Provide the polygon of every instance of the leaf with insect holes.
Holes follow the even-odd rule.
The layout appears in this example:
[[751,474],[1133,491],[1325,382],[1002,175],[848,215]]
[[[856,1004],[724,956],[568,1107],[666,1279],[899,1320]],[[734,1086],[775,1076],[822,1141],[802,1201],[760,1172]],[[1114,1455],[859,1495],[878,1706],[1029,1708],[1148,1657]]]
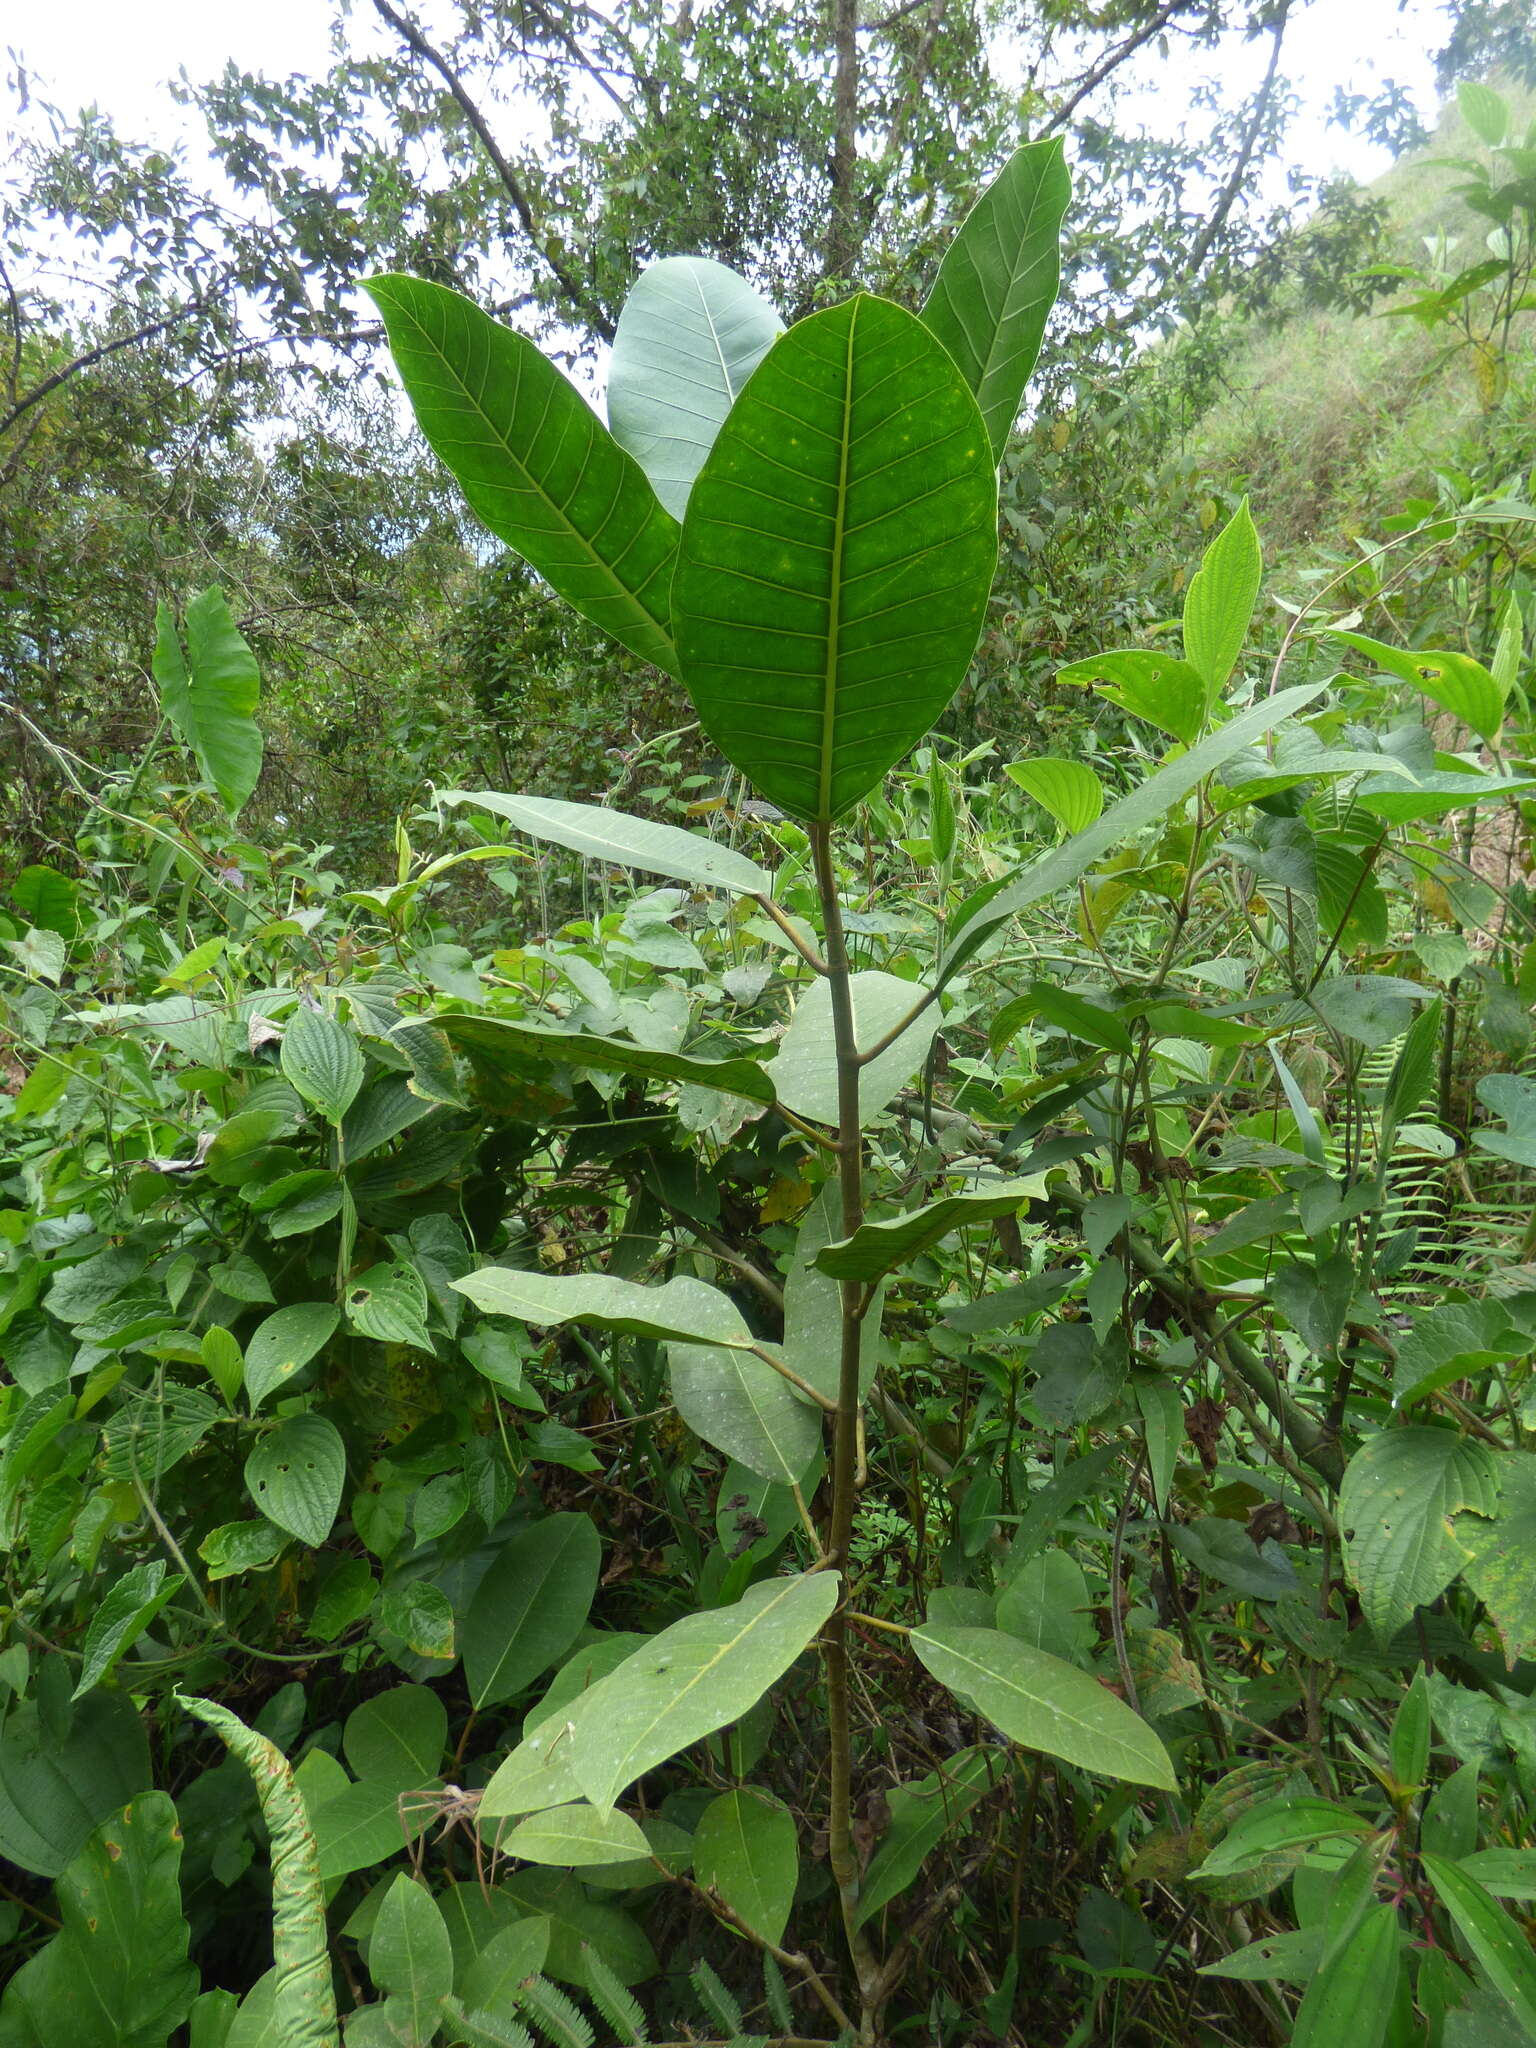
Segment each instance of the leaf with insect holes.
[[293,1088],[331,1123],[339,1123],[360,1090],[364,1076],[364,1059],[354,1034],[327,1013],[301,1005],[283,1034],[280,1057],[283,1074]]
[[341,1322],[340,1312],[331,1303],[305,1302],[282,1307],[264,1319],[248,1341],[243,1379],[253,1409],[259,1407],[269,1394],[283,1386],[321,1351]]
[[374,1265],[348,1282],[345,1293],[347,1320],[359,1334],[385,1343],[404,1344],[425,1352],[432,1348],[425,1323],[428,1303],[426,1285],[416,1268],[402,1260]]
[[252,1499],[264,1515],[313,1549],[324,1543],[335,1520],[345,1476],[346,1454],[341,1435],[329,1420],[313,1413],[288,1418],[262,1436],[245,1461],[244,1477]]

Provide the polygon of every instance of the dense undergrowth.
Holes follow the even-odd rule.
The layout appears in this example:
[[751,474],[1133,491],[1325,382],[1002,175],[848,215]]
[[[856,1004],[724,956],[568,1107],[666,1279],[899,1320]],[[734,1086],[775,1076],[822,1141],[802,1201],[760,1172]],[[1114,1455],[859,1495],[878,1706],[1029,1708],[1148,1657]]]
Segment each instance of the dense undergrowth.
[[[718,265],[648,271],[634,303],[689,285],[747,336],[680,487],[663,352],[631,366],[643,404],[617,442],[584,410],[582,463],[541,424],[569,399],[536,351],[436,285],[386,278],[376,288],[421,425],[495,531],[693,697],[715,755],[650,737],[593,743],[603,805],[475,788],[437,791],[398,825],[389,872],[246,823],[262,763],[260,668],[216,587],[156,621],[156,741],[112,773],[33,735],[77,807],[71,846],[11,877],[0,940],[0,1531],[5,1567],[0,1833],[10,1979],[0,2000],[2,2048],[232,2048],[620,2041],[1501,2043],[1536,2035],[1528,1911],[1536,1897],[1536,1535],[1533,945],[1526,501],[1497,437],[1518,362],[1468,427],[1481,465],[1311,586],[1304,611],[1269,607],[1248,505],[1214,509],[1205,559],[1168,565],[1165,631],[1103,556],[1101,645],[1057,666],[1060,698],[1093,707],[1055,752],[926,735],[995,620],[991,483],[1053,288],[1057,155],[1037,145],[1007,167],[991,203],[1039,202],[1001,259],[1017,301],[999,324],[968,228],[921,315],[859,297],[788,328]],[[818,567],[819,506],[881,555]],[[497,638],[468,619],[464,660],[497,690]],[[778,687],[808,641],[820,695]],[[1474,97],[1488,145],[1528,153]],[[916,602],[898,644],[872,630]]]

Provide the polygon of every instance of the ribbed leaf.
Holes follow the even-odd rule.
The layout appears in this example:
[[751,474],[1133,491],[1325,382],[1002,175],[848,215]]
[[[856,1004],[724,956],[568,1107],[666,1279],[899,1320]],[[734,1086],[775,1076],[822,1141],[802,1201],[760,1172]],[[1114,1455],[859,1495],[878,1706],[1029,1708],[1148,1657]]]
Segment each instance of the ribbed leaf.
[[1044,1182],[1038,1175],[1032,1179],[996,1184],[945,1196],[918,1209],[862,1226],[853,1236],[829,1245],[816,1256],[817,1269],[840,1280],[872,1281],[905,1264],[958,1228],[1016,1212],[1026,1201],[1042,1193]]
[[748,894],[771,892],[772,878],[748,856],[694,832],[630,816],[604,806],[497,793],[453,790],[438,793],[439,804],[474,806],[505,818],[532,837],[568,848],[583,855],[703,887],[717,887]]
[[553,1327],[571,1321],[645,1337],[715,1345],[746,1345],[753,1341],[744,1319],[727,1294],[684,1274],[652,1288],[602,1273],[561,1276],[489,1266],[450,1284],[488,1314],[513,1317],[538,1327]]
[[366,286],[381,311],[395,362],[427,441],[456,479],[472,509],[489,529],[532,564],[567,602],[642,659],[675,673],[675,655],[668,623],[668,592],[677,540],[677,524],[659,502],[640,467],[615,441],[578,392],[529,340],[496,323],[470,301],[438,285],[403,276],[383,276]]
[[1071,834],[1091,825],[1102,814],[1104,795],[1099,778],[1086,763],[1070,759],[1036,758],[1006,764],[1004,772]]
[[996,559],[996,483],[985,425],[953,359],[922,323],[887,301],[861,295],[803,321],[776,342],[731,410],[691,494],[673,591],[674,622],[684,678],[711,739],[770,799],[799,818],[828,822],[855,804],[926,731],[962,680],[980,629]]
[[1398,677],[1460,720],[1491,745],[1497,741],[1502,724],[1505,694],[1491,674],[1475,659],[1457,652],[1400,649],[1351,631],[1336,631],[1330,635],[1367,657],[1377,668]]
[[153,672],[163,709],[183,742],[193,751],[203,776],[214,786],[232,819],[255,788],[262,764],[263,738],[254,716],[259,697],[259,673],[253,652],[240,634],[221,589],[214,585],[190,600],[185,617],[187,644],[184,652],[169,607],[159,606]]
[[1229,677],[1241,653],[1259,594],[1263,560],[1246,497],[1226,526],[1206,550],[1201,567],[1190,583],[1183,612],[1183,636],[1186,656],[1205,685],[1207,701],[1213,701]]
[[1345,1571],[1357,1589],[1366,1618],[1384,1641],[1412,1619],[1415,1608],[1436,1598],[1467,1563],[1467,1545],[1456,1537],[1454,1517],[1462,1510],[1487,1519],[1496,1515],[1500,1473],[1497,1453],[1454,1432],[1428,1426],[1385,1429],[1369,1439],[1345,1469],[1338,1514],[1345,1537]]
[[1425,1871],[1468,1948],[1510,2008],[1511,2017],[1528,2033],[1536,2033],[1536,1966],[1527,1936],[1510,1916],[1479,1883],[1456,1864],[1435,1854],[1423,1855]]
[[803,1478],[820,1445],[822,1430],[819,1412],[807,1403],[773,1367],[748,1352],[695,1344],[678,1344],[668,1347],[671,1393],[680,1418],[701,1438],[766,1480],[791,1486]]
[[1040,347],[1044,327],[1060,283],[1060,224],[1070,197],[1070,180],[1059,138],[1025,144],[1015,152],[980,197],[948,248],[922,311],[923,322],[948,349],[978,401],[996,460],[1002,456]]
[[609,373],[608,412],[614,439],[642,465],[665,509],[681,521],[696,476],[735,398],[783,327],[777,311],[744,280],[721,263],[694,255],[663,258],[642,273],[625,303],[615,333]]

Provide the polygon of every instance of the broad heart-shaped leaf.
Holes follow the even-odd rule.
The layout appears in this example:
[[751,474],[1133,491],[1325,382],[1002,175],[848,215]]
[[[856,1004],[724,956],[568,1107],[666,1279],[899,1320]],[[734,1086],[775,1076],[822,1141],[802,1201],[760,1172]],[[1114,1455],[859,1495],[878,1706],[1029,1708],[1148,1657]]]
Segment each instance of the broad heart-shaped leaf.
[[953,359],[921,322],[887,301],[861,295],[803,320],[776,341],[736,401],[692,490],[672,589],[673,619],[683,676],[708,736],[770,800],[804,821],[830,822],[866,794],[933,723],[963,678],[981,627],[996,561],[996,477],[984,423]]
[[[800,998],[770,1071],[779,1101],[800,1117],[831,1125],[838,1123],[837,1061],[833,1036],[830,984],[819,977]],[[860,1121],[866,1124],[879,1113],[923,1065],[942,1018],[938,1004],[930,1003],[909,1027],[859,1073]],[[877,1044],[922,1002],[924,986],[877,970],[865,970],[849,977],[857,1043],[864,1050]]]
[[[738,1719],[762,1697],[807,1646],[837,1603],[840,1582],[836,1572],[819,1572],[758,1583],[736,1604],[685,1618],[661,1632],[563,1710],[564,1733],[551,1763],[551,1779],[574,1783],[595,1806],[609,1808],[630,1783],[692,1743]],[[512,1772],[534,1741],[541,1742],[533,1757],[541,1762],[545,1745],[537,1729],[502,1767]],[[554,1798],[577,1796],[557,1789]]]
[[559,1512],[518,1531],[506,1542],[480,1583],[463,1621],[462,1640],[466,1676],[477,1711],[516,1695],[563,1656],[586,1621],[597,1586],[601,1557],[601,1541],[589,1516]]
[[417,1064],[418,1033],[445,1036],[451,1046],[491,1072],[537,1072],[557,1065],[630,1074],[638,1078],[699,1085],[765,1105],[774,1101],[774,1083],[764,1066],[744,1058],[718,1060],[646,1049],[632,1041],[559,1030],[511,1020],[450,1013],[433,1017],[429,1023],[400,1026],[393,1035]]
[[104,1824],[64,1872],[57,1889],[62,1930],[15,1973],[0,2002],[0,2044],[13,2048],[162,2048],[186,2017],[198,1988],[198,1973],[188,1960],[189,1928],[182,1911],[179,1877],[181,1835],[171,1798],[161,1791],[146,1791]]
[[166,1580],[164,1559],[155,1559],[135,1566],[117,1580],[91,1615],[84,1639],[81,1672],[72,1697],[78,1699],[106,1676],[185,1581],[179,1573]]
[[1183,612],[1183,638],[1186,657],[1204,683],[1207,704],[1214,701],[1229,678],[1242,651],[1257,600],[1262,572],[1260,547],[1246,498],[1206,551],[1201,566],[1189,585]]
[[1138,788],[1085,829],[999,886],[988,884],[955,913],[950,944],[940,964],[938,983],[942,987],[975,953],[989,935],[1026,908],[1073,885],[1084,872],[1119,843],[1146,828],[1192,792],[1208,776],[1320,695],[1327,683],[1312,683],[1293,687],[1269,697],[1203,737],[1185,753],[1165,763]]
[[1487,1608],[1503,1644],[1506,1660],[1511,1666],[1536,1652],[1536,1455],[1516,1451],[1500,1460],[1501,1483],[1496,1515],[1491,1522],[1471,1513],[1457,1517],[1453,1525],[1454,1536],[1470,1553],[1461,1575]]
[[1060,139],[1050,139],[1021,145],[989,184],[956,233],[940,265],[920,317],[954,358],[980,406],[996,462],[1000,461],[1039,352],[1045,324],[1060,287],[1060,227],[1072,190]]
[[1496,743],[1502,725],[1505,694],[1488,670],[1472,658],[1456,652],[1400,649],[1351,631],[1333,631],[1329,637],[1340,640],[1372,661],[1378,668],[1399,678],[1446,710],[1490,744]]
[[496,323],[470,301],[437,284],[397,275],[375,278],[366,287],[383,315],[391,351],[423,433],[483,523],[536,569],[568,603],[643,660],[675,673],[676,659],[669,625],[668,596],[677,542],[677,523],[658,501],[641,468],[615,441],[578,392],[529,340]]
[[1422,1860],[1431,1883],[1475,1959],[1509,2007],[1511,2015],[1527,2035],[1536,2033],[1536,1965],[1527,1936],[1511,1917],[1478,1882],[1446,1857],[1426,1853]]
[[748,856],[691,831],[630,816],[605,806],[498,793],[449,790],[437,794],[439,804],[478,808],[504,818],[530,836],[575,851],[587,857],[664,876],[701,888],[721,888],[741,894],[770,894],[773,878]]
[[1042,1176],[1007,1182],[947,1196],[914,1211],[872,1223],[866,1223],[851,1237],[825,1247],[814,1261],[819,1270],[839,1280],[873,1281],[905,1264],[958,1228],[1016,1212],[1027,1200],[1041,1196],[1045,1185]]
[[772,1366],[750,1353],[690,1343],[670,1345],[668,1355],[672,1397],[680,1417],[699,1437],[769,1481],[793,1486],[801,1480],[821,1444],[822,1426],[819,1411],[808,1404]]
[[1434,1600],[1465,1565],[1469,1548],[1455,1533],[1454,1518],[1465,1512],[1488,1519],[1496,1516],[1501,1469],[1498,1453],[1451,1430],[1413,1426],[1383,1430],[1366,1442],[1346,1467],[1340,1495],[1339,1520],[1344,1534],[1346,1571],[1359,1594],[1362,1610],[1378,1636],[1385,1642],[1411,1619],[1416,1607]]
[[1473,1134],[1473,1142],[1481,1149],[1520,1165],[1536,1168],[1536,1078],[1512,1074],[1496,1074],[1483,1079],[1477,1086],[1478,1098],[1488,1110],[1505,1122],[1507,1128],[1502,1131],[1477,1130]]
[[1004,772],[1071,834],[1091,825],[1102,814],[1104,795],[1099,778],[1086,763],[1070,759],[1040,758],[1006,764]]
[[1061,684],[1087,686],[1132,715],[1147,720],[1186,744],[1193,742],[1205,722],[1207,696],[1202,674],[1189,662],[1151,649],[1116,650],[1073,663],[1056,672]]
[[691,487],[734,400],[784,326],[775,309],[735,272],[710,258],[675,255],[652,264],[640,276],[625,302],[616,328],[609,369],[608,416],[614,438],[643,467],[664,507],[679,521],[683,518]]
[[315,1301],[292,1304],[277,1310],[260,1324],[248,1342],[244,1367],[244,1383],[253,1410],[272,1392],[283,1386],[324,1347],[340,1324],[340,1312],[333,1304]]
[[1139,1716],[1086,1672],[995,1629],[958,1626],[914,1629],[909,1640],[922,1662],[938,1681],[969,1701],[1013,1742],[1120,1781],[1173,1790],[1177,1785],[1172,1765],[1161,1741]]
[[648,1863],[651,1851],[646,1837],[635,1820],[615,1809],[602,1810],[590,1805],[572,1804],[526,1817],[499,1840],[500,1854],[538,1864],[575,1868],[639,1859]]
[[542,1329],[573,1321],[652,1339],[745,1346],[753,1341],[744,1319],[727,1294],[685,1274],[651,1288],[605,1274],[559,1276],[488,1266],[451,1283],[486,1314],[513,1317]]
[[263,739],[254,716],[261,684],[255,657],[240,634],[221,589],[214,585],[190,600],[185,619],[187,642],[184,651],[169,607],[158,606],[153,672],[163,709],[233,819],[256,787],[262,763]]
[[[143,1725],[125,1693],[92,1692],[70,1710],[66,1698],[69,1682],[61,1663],[44,1662],[35,1689],[45,1697],[12,1702],[0,1732],[0,1856],[42,1877],[56,1878],[102,1822],[150,1783],[151,1770]],[[63,1737],[58,1732],[61,1715],[68,1723]]]
[[341,1435],[328,1419],[312,1413],[289,1417],[262,1436],[245,1461],[245,1484],[259,1510],[269,1519],[312,1548],[324,1543],[334,1522],[345,1476],[346,1454]]
[[293,1088],[331,1123],[339,1123],[361,1088],[365,1070],[362,1052],[353,1034],[329,1014],[301,1005],[284,1032],[280,1053],[282,1072]]
[[799,1873],[797,1830],[793,1816],[775,1797],[752,1788],[742,1788],[723,1794],[702,1811],[693,1836],[693,1865],[696,1882],[711,1889],[765,1941],[778,1944],[787,1925]]

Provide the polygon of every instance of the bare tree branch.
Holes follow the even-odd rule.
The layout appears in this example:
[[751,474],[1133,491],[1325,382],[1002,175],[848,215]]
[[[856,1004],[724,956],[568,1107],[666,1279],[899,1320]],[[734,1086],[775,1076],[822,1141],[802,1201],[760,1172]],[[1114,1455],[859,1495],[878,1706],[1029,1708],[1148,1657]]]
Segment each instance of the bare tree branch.
[[460,108],[485,151],[513,205],[529,242],[563,289],[573,311],[605,340],[613,340],[614,325],[543,237],[518,176],[500,148],[486,120],[449,62],[425,37],[413,22],[385,0],[372,0],[376,11],[399,35],[415,55],[437,72]]
[[1069,97],[1037,133],[1039,138],[1048,137],[1065,127],[1079,106],[1124,63],[1179,15],[1189,11],[1199,0],[1167,0],[1154,17],[1109,51],[1084,75]]
[[834,136],[830,170],[830,217],[826,244],[825,273],[830,278],[849,278],[856,261],[854,199],[857,165],[856,145],[858,114],[859,63],[857,46],[858,18],[857,0],[834,0],[833,28],[835,59],[834,110]]
[[1268,66],[1243,137],[1238,156],[1209,219],[1190,252],[1176,282],[1181,286],[1196,277],[1227,222],[1249,167],[1273,97],[1292,0],[1282,0],[1272,26],[1272,45]]
[[91,348],[42,379],[0,415],[0,436],[9,431],[22,416],[78,374],[122,350],[150,340],[205,309],[201,303],[193,303],[155,321],[146,323],[133,331]]

